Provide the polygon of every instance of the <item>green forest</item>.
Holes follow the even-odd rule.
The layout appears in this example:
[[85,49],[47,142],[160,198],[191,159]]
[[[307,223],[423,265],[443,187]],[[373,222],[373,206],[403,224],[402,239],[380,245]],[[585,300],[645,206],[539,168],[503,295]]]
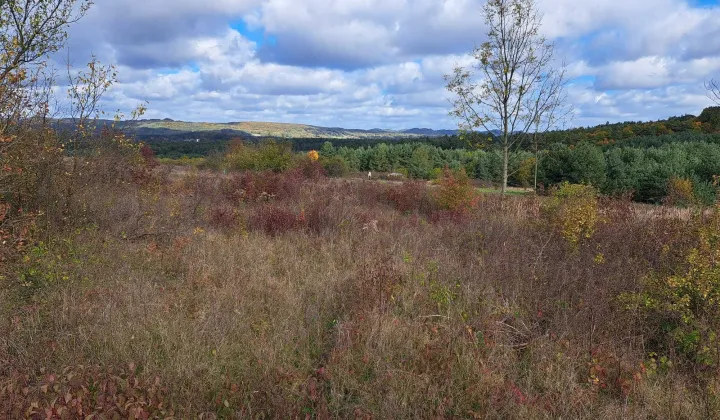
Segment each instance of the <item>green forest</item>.
[[[659,203],[667,196],[670,179],[683,179],[691,182],[694,196],[708,205],[716,198],[712,183],[714,175],[720,174],[720,107],[709,107],[698,116],[687,115],[654,122],[629,122],[547,132],[534,137],[530,135],[510,156],[510,183],[517,187],[534,187],[545,188],[565,182],[593,185],[605,195],[631,195],[635,201]],[[502,157],[501,150],[495,146],[492,136],[472,133],[467,135],[403,140],[358,140],[291,139],[286,141],[296,153],[318,149],[331,175],[360,171],[397,172],[414,179],[435,179],[443,168],[464,169],[468,176],[492,184],[501,180]],[[222,155],[228,148],[229,140],[213,141],[208,140],[196,142],[148,142],[158,157],[176,159],[184,157],[192,158]],[[272,141],[268,139],[244,140],[245,143],[262,143]]]

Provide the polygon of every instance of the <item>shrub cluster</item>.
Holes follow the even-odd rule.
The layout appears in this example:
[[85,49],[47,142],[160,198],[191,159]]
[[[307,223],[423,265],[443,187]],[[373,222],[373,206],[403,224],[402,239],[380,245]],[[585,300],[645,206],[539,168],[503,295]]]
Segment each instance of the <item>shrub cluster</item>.
[[550,197],[542,204],[542,210],[549,225],[555,228],[572,247],[577,247],[582,240],[591,238],[595,232],[599,219],[597,191],[594,187],[587,185],[563,183],[550,191]]
[[642,314],[650,336],[650,342],[654,344],[651,350],[667,359],[679,360],[701,371],[720,367],[720,339],[718,335],[720,331],[720,206],[716,206],[710,220],[698,227],[697,234],[698,244],[687,252],[685,263],[678,269],[673,269],[671,273],[655,272],[651,273],[645,278],[642,291],[624,294],[619,298],[630,309],[638,311]]

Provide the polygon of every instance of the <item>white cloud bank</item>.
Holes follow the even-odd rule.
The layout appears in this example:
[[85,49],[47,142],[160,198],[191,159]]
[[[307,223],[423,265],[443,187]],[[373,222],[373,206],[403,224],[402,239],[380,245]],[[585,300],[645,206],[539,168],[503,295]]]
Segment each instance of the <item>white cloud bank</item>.
[[[70,31],[71,58],[76,64],[85,62],[92,51],[105,61],[118,63],[121,81],[109,94],[104,104],[111,110],[144,100],[151,101],[147,117],[203,121],[231,121],[246,120],[295,122],[356,128],[454,127],[442,78],[456,64],[470,64],[467,52],[483,39],[482,1],[476,0],[133,0],[98,0],[89,15]],[[720,7],[693,7],[685,0],[644,0],[579,2],[575,0],[537,0],[544,15],[543,33],[557,44],[557,56],[569,63],[569,74],[576,79],[569,87],[569,98],[579,113],[572,125],[587,125],[608,121],[656,119],[697,112],[711,103],[704,93],[703,82],[720,74]]]

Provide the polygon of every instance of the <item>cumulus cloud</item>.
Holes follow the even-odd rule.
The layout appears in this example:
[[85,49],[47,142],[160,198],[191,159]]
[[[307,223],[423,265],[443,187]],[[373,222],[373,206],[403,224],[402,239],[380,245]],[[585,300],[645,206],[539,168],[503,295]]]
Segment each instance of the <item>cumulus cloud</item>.
[[[92,52],[105,62],[118,64],[120,81],[104,100],[109,110],[131,106],[142,100],[150,100],[149,117],[204,121],[256,120],[297,122],[353,128],[407,128],[417,126],[451,129],[456,123],[447,115],[449,94],[444,89],[443,75],[450,73],[455,65],[472,65],[468,53],[476,43],[484,42],[483,0],[203,0],[98,0],[86,17],[70,30],[69,57],[75,66],[86,62]],[[576,125],[631,119],[657,119],[679,114],[696,113],[709,104],[702,87],[704,81],[720,73],[720,7],[694,7],[685,0],[652,0],[579,2],[575,0],[537,0],[544,17],[543,34],[556,44],[557,59],[568,62],[569,98],[577,110]],[[53,58],[61,67],[69,52],[64,50]]]
[[475,0],[308,0],[302,1],[280,0],[266,0],[258,11],[245,17],[255,27],[262,27],[276,38],[276,43],[263,45],[259,51],[261,58],[287,64],[305,66],[327,66],[345,69],[353,69],[411,59],[416,59],[429,54],[443,54],[467,51],[474,43],[482,40],[484,32],[481,14],[482,2]]

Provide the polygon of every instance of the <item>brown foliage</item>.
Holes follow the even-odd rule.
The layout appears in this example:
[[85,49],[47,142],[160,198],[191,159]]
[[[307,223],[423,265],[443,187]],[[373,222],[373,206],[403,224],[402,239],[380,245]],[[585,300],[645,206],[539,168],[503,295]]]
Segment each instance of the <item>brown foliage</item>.
[[[647,323],[618,306],[617,295],[638,289],[649,271],[671,269],[684,261],[698,223],[674,217],[649,217],[629,201],[600,199],[596,211],[607,221],[571,250],[565,239],[540,225],[543,198],[487,196],[461,211],[439,211],[431,197],[436,188],[414,183],[392,186],[374,182],[307,178],[299,172],[223,174],[199,171],[164,174],[158,167],[150,183],[111,183],[75,197],[85,207],[83,220],[96,226],[79,231],[57,230],[57,238],[32,253],[29,265],[13,264],[13,278],[0,287],[0,379],[0,405],[8,416],[63,407],[109,417],[134,415],[218,418],[247,417],[387,418],[468,417],[501,418],[595,418],[599,415],[624,417],[700,417],[717,414],[712,387],[699,389],[688,372],[649,373]],[[20,300],[21,278],[38,283],[33,296]],[[42,392],[51,371],[64,388]],[[116,369],[132,360],[144,369]],[[678,398],[664,398],[670,389]],[[113,405],[121,396],[126,406]]]

